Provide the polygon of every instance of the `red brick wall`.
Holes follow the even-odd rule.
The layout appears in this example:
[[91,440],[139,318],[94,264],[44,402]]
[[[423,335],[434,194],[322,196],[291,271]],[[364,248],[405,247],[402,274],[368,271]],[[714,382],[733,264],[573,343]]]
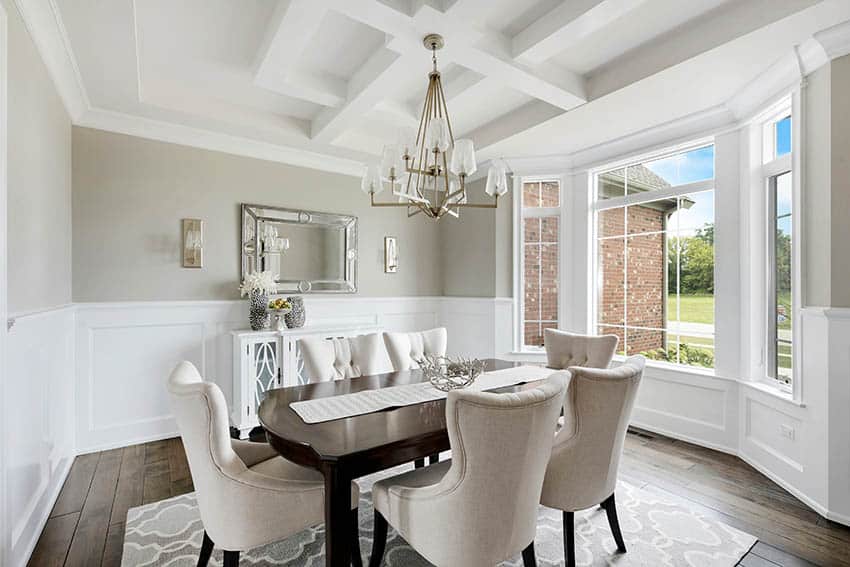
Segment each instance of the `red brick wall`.
[[[524,288],[523,292],[524,330],[524,346],[543,346],[543,333],[546,328],[557,328],[558,312],[559,216],[523,219]],[[524,208],[558,207],[560,200],[560,190],[558,182],[532,182],[523,184],[522,202]]]
[[[665,238],[660,232],[664,227],[664,212],[643,205],[601,211],[598,216],[598,234],[600,238],[598,249],[598,266],[602,279],[598,297],[598,320],[600,333],[615,334],[620,338],[619,350],[624,351],[624,330],[606,325],[665,328]],[[628,355],[664,347],[664,331],[628,329]],[[628,215],[628,237],[624,234]],[[626,293],[624,282],[629,289]]]

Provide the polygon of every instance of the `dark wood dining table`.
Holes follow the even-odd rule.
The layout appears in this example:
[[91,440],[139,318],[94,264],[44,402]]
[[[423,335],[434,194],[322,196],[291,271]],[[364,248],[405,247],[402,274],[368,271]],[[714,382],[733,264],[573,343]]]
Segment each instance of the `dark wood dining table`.
[[[281,456],[297,464],[318,470],[323,475],[325,484],[325,549],[327,566],[349,567],[351,559],[350,512],[350,484],[353,479],[439,453],[450,448],[445,419],[445,399],[384,410],[377,412],[313,424],[305,423],[290,406],[291,402],[334,396],[366,390],[421,382],[425,380],[422,371],[411,370],[275,389],[268,392],[259,409],[258,417],[270,443]],[[515,367],[521,364],[489,358],[486,362],[486,371]],[[522,384],[492,391],[505,392],[523,389]]]

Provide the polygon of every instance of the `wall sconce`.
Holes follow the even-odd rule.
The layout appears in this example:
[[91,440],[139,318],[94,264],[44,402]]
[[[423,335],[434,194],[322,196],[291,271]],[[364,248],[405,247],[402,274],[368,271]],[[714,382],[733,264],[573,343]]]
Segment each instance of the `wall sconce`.
[[384,238],[384,273],[398,273],[398,245],[396,237],[388,236]]
[[183,257],[182,266],[185,268],[203,268],[203,230],[204,222],[199,219],[182,219],[183,246]]

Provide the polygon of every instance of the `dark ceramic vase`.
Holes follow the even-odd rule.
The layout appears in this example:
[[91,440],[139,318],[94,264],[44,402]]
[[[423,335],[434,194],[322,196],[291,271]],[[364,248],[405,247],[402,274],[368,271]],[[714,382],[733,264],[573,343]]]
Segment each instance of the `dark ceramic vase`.
[[291,296],[287,298],[292,307],[290,312],[284,316],[287,327],[291,329],[303,327],[305,323],[306,315],[303,298],[299,296]]

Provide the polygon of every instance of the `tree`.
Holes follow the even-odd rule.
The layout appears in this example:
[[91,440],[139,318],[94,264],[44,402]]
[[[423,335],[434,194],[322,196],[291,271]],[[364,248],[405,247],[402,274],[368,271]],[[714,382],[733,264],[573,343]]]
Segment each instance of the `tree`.
[[697,294],[713,294],[714,290],[714,224],[707,224],[702,228],[697,230],[694,236],[668,237],[668,293]]

